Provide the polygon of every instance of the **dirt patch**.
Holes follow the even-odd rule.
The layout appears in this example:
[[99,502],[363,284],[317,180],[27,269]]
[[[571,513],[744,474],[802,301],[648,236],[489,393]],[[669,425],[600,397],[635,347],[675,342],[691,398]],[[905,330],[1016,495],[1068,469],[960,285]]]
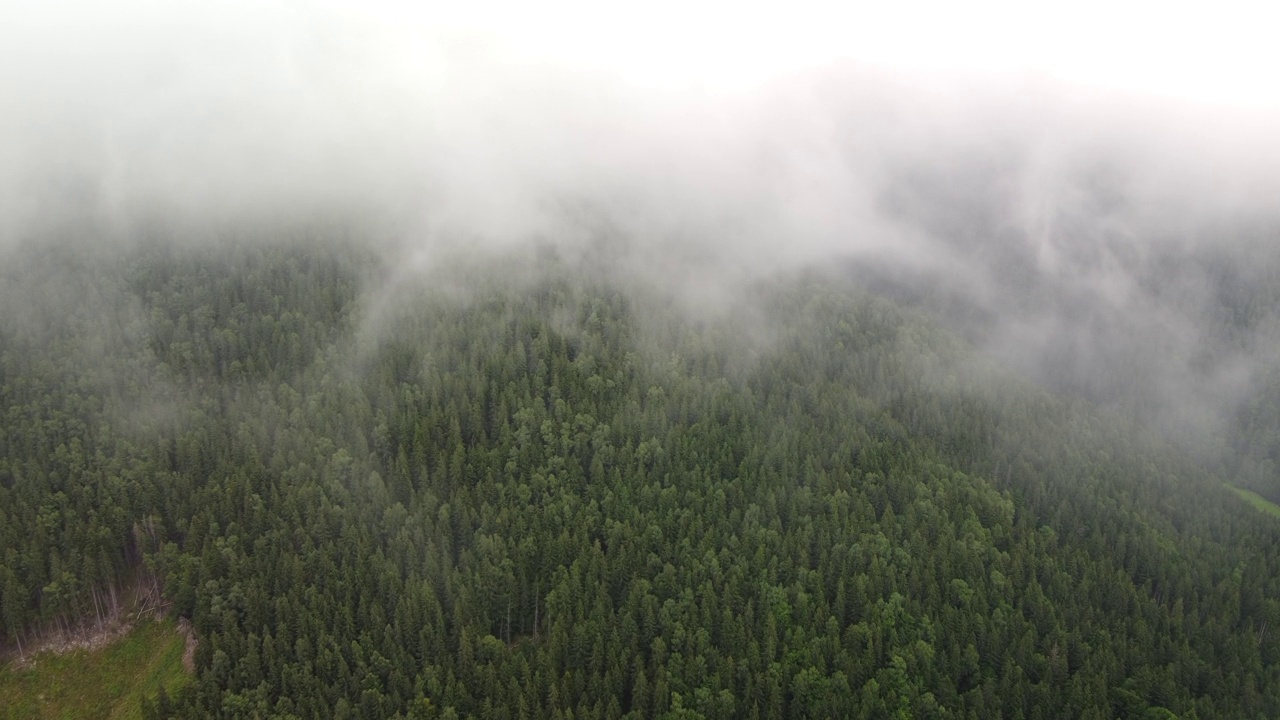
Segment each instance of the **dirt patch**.
[[57,632],[45,635],[40,639],[24,647],[21,654],[14,653],[12,661],[16,667],[27,668],[35,666],[41,653],[49,653],[59,655],[79,650],[93,651],[103,647],[122,637],[132,630],[133,623],[116,618],[102,623],[78,628],[67,632]]
[[177,624],[177,628],[183,635],[185,639],[185,647],[182,660],[183,666],[187,673],[192,674],[195,672],[195,653],[198,646],[198,641],[190,622],[187,618],[180,618]]

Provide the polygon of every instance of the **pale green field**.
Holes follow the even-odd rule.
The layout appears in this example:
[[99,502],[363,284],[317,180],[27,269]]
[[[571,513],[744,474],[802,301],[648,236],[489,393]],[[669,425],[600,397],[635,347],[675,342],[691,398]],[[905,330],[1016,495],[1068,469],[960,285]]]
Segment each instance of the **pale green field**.
[[171,695],[189,680],[182,667],[184,639],[172,621],[143,623],[109,645],[95,650],[77,650],[61,655],[44,653],[37,656],[33,667],[15,668],[11,662],[0,667],[0,719],[9,720],[40,718],[100,718],[120,720],[141,718],[142,697],[153,698],[162,685]]
[[1231,489],[1244,499],[1260,511],[1280,518],[1280,506],[1267,500],[1254,492],[1232,486]]

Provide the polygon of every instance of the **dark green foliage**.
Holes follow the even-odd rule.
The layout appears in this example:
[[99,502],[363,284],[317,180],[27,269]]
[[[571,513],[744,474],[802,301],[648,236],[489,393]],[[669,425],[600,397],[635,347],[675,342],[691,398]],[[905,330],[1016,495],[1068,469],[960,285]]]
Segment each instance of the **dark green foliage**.
[[[922,317],[829,280],[801,279],[756,288],[760,311],[695,322],[657,297],[586,282],[545,257],[537,279],[506,289],[502,271],[472,273],[465,299],[428,274],[390,300],[358,288],[377,268],[339,244],[274,244],[215,252],[142,247],[121,264],[89,272],[108,295],[103,304],[49,321],[47,337],[11,323],[0,360],[0,530],[6,555],[0,567],[7,637],[93,612],[92,598],[144,562],[157,571],[173,613],[192,618],[200,639],[195,683],[147,710],[182,717],[497,718],[738,717],[1067,718],[1280,717],[1280,523],[1248,509],[1200,467],[1134,426],[1000,375]],[[79,347],[105,332],[91,357]]]

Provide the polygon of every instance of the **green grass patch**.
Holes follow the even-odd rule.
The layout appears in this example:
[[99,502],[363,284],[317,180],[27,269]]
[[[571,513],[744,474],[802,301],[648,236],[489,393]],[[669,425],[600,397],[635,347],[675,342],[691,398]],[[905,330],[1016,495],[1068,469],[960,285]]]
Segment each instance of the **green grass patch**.
[[1234,492],[1249,503],[1258,510],[1276,517],[1280,517],[1280,506],[1266,499],[1252,491],[1232,486],[1230,486]]
[[172,621],[143,623],[126,635],[99,649],[74,651],[61,655],[46,653],[36,656],[34,666],[19,668],[10,663],[0,668],[0,719],[11,720],[34,718],[102,718],[112,720],[141,718],[141,702],[144,697],[153,698],[162,685],[171,695],[189,680],[182,667],[184,639]]

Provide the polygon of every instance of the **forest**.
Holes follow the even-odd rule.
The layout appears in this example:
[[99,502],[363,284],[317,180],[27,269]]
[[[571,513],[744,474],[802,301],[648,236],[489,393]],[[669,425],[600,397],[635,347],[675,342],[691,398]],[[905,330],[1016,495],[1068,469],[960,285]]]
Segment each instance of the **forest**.
[[[46,637],[115,613],[127,588],[153,587],[169,615],[189,619],[199,640],[194,680],[180,692],[146,701],[145,718],[1027,718],[1277,718],[1280,702],[1280,522],[1241,501],[1230,485],[1274,489],[1267,459],[1279,426],[1270,394],[1229,423],[1220,454],[1197,453],[1124,403],[1040,379],[983,351],[970,331],[934,299],[895,292],[890,282],[841,266],[761,277],[718,306],[704,308],[547,246],[440,262],[395,285],[387,258],[337,232],[313,228],[185,242],[159,233],[119,249],[68,237],[15,248],[0,274],[0,645],[10,659]],[[1227,338],[1250,312],[1274,312],[1263,281],[1217,326]]]

